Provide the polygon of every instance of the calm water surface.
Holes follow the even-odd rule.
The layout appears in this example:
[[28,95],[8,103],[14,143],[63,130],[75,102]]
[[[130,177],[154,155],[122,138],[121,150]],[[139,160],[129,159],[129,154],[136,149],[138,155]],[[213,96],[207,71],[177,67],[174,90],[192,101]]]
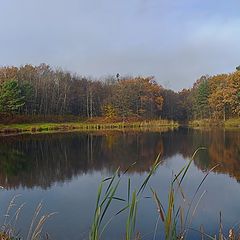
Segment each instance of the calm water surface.
[[[240,221],[240,130],[227,131],[219,130],[204,131],[187,129],[180,129],[175,131],[153,132],[116,132],[94,133],[70,133],[0,137],[0,183],[5,189],[0,191],[0,208],[1,223],[9,202],[14,195],[21,194],[17,199],[17,204],[26,203],[16,227],[23,235],[27,233],[27,227],[30,223],[35,208],[41,200],[44,206],[42,212],[58,212],[48,222],[45,229],[53,239],[87,239],[95,205],[97,189],[102,178],[110,176],[119,166],[122,173],[131,163],[137,162],[122,179],[118,192],[118,197],[127,198],[127,181],[130,176],[133,189],[138,187],[147,175],[158,153],[162,154],[162,161],[160,167],[151,179],[150,185],[157,190],[162,202],[166,204],[169,185],[172,175],[180,170],[190,159],[194,151],[199,147],[208,148],[199,152],[191,166],[183,186],[186,197],[186,205],[190,200],[195,190],[208,170],[214,166],[220,164],[208,177],[199,192],[198,197],[207,190],[199,205],[195,215],[192,220],[191,227],[198,230],[202,223],[206,232],[213,234],[218,233],[219,212],[222,212],[225,230]],[[153,200],[144,197],[140,202],[138,215],[137,228],[143,239],[152,239],[158,215]],[[126,215],[122,214],[115,218],[107,229],[103,239],[123,239]],[[122,207],[124,203],[116,201],[109,213],[109,217]],[[189,236],[193,238],[200,238],[199,234],[193,231],[189,231]],[[157,234],[159,240],[162,236],[162,224],[160,222]],[[150,196],[150,191],[146,190],[143,196]]]

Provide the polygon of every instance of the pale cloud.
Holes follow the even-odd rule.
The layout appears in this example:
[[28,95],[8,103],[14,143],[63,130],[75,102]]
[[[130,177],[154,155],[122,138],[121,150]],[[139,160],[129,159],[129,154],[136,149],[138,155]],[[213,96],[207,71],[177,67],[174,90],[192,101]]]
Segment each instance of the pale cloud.
[[98,77],[119,72],[123,75],[154,75],[160,83],[177,90],[184,87],[190,87],[197,78],[204,74],[212,74],[233,71],[236,66],[240,64],[240,2],[235,0],[224,1],[190,0],[123,0],[119,1],[105,0],[91,0],[87,1],[79,0],[14,0],[8,1],[0,0],[0,27],[1,31],[0,46],[0,65],[19,65],[27,63],[38,64],[43,62],[79,73]]

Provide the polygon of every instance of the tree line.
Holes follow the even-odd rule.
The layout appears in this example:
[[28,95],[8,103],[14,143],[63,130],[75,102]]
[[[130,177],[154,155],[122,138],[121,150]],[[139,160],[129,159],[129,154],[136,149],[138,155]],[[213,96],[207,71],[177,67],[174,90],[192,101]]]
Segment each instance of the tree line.
[[213,76],[204,76],[199,79],[195,84],[192,90],[191,103],[192,101],[192,117],[196,119],[210,118],[221,119],[226,120],[227,118],[240,117],[240,72],[237,68],[237,71],[233,73],[227,74],[221,74]]
[[161,118],[184,121],[194,119],[212,118],[223,119],[240,116],[240,72],[238,68],[234,73],[211,76],[203,76],[195,82],[192,88],[183,90],[178,92],[163,88],[152,76],[148,77],[131,77],[109,76],[99,80],[94,80],[89,77],[82,76],[58,69],[54,69],[45,64],[40,64],[39,66],[27,65],[19,67],[0,67],[0,113],[14,115],[18,114],[23,115],[73,115],[88,118],[100,117],[125,119],[131,117],[136,117],[144,119],[157,119]]

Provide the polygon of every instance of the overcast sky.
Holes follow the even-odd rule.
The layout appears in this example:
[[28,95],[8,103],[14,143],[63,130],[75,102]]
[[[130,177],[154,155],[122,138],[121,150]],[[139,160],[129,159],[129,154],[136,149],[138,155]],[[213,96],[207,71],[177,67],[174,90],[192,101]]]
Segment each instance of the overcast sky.
[[175,90],[190,87],[201,75],[235,71],[235,66],[240,65],[240,0],[234,0],[0,0],[0,66],[11,65],[22,65],[28,63],[36,65],[44,62],[54,67],[60,66],[64,69],[84,75],[99,77],[106,75],[120,73],[120,75],[154,75],[159,83]]

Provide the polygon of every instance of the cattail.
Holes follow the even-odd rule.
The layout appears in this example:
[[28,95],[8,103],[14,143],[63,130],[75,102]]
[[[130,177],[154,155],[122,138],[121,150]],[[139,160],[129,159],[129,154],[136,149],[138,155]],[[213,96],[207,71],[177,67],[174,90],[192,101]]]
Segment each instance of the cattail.
[[234,230],[232,229],[230,229],[229,232],[229,240],[234,240],[235,238]]

